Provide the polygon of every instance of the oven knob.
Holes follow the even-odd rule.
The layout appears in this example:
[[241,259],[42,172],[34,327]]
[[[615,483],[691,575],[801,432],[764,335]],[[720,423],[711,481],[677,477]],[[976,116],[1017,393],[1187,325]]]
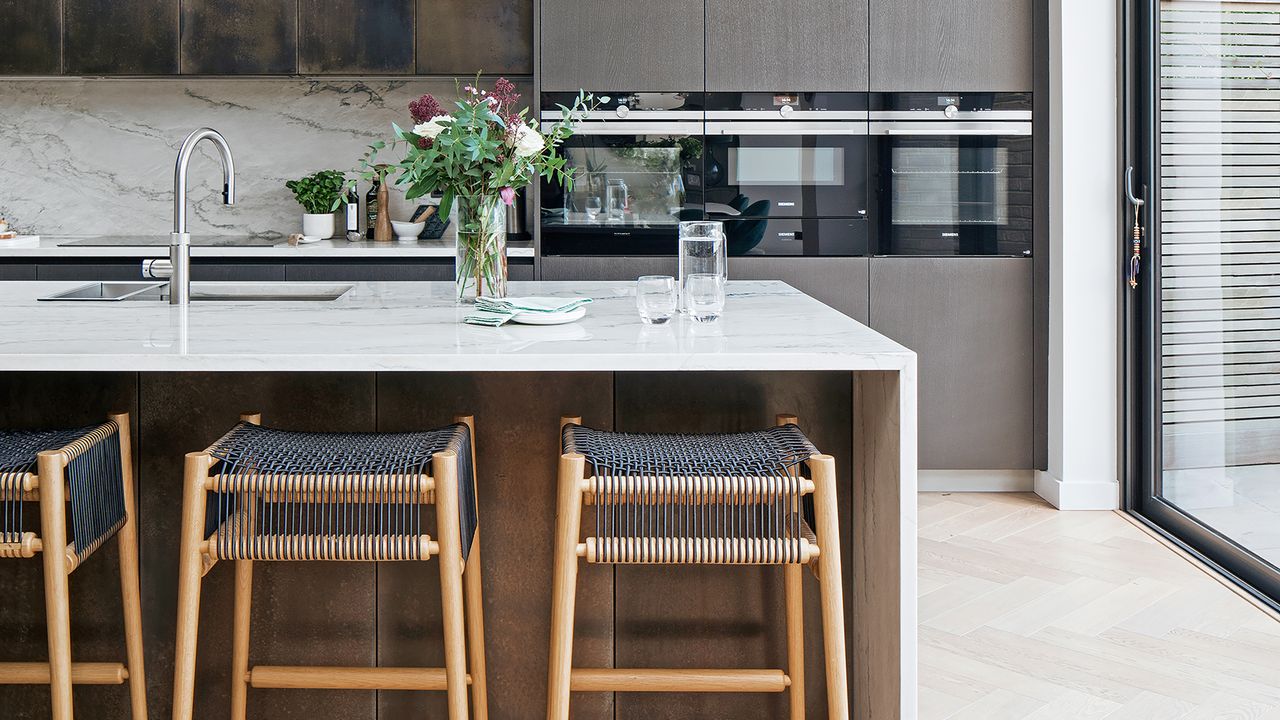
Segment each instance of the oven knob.
[[789,104],[785,104],[780,107],[779,112],[782,117],[786,118],[791,116],[794,112],[794,107]]
[[944,116],[949,119],[954,119],[958,114],[959,110],[956,105],[952,104],[947,106],[944,110]]
[[619,105],[616,109],[616,113],[617,117],[621,118],[625,118],[629,115],[630,109],[627,105]]

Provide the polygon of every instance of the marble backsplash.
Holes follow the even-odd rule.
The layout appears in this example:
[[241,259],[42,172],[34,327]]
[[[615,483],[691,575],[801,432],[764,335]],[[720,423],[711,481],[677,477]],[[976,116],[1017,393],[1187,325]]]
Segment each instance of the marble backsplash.
[[[455,83],[451,78],[425,77],[394,79],[24,79],[0,81],[0,213],[19,231],[43,235],[166,234],[172,230],[173,168],[178,147],[190,131],[205,125],[223,132],[232,149],[237,169],[237,203],[233,208],[221,205],[221,166],[210,145],[203,143],[189,170],[189,228],[194,235],[277,235],[300,231],[301,211],[283,182],[322,169],[351,169],[370,142],[391,137],[391,123],[409,124],[407,103],[429,91],[445,102],[455,96]],[[407,204],[393,193],[392,218],[407,219]],[[528,100],[528,83],[520,87]]]

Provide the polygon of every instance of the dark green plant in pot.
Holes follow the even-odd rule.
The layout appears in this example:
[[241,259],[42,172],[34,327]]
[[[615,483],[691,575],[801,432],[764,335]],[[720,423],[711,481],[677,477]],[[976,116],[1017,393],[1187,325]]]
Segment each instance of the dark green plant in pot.
[[286,182],[285,186],[294,193],[295,198],[307,214],[323,214],[332,213],[343,194],[345,180],[343,172],[335,170],[323,170],[303,178]]

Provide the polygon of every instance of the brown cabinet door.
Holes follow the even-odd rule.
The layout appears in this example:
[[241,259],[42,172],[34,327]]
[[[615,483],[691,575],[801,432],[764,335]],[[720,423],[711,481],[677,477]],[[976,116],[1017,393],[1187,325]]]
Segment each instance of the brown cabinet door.
[[870,0],[871,91],[1031,91],[1033,74],[1033,17],[1031,0]]
[[870,283],[870,326],[917,353],[919,366],[919,466],[923,469],[1032,469],[1034,441],[1032,263],[1030,258],[871,258]]
[[771,0],[706,0],[706,82],[708,91],[866,91],[868,87],[868,0],[793,0],[786,2]]
[[541,13],[541,56],[542,86],[544,91],[604,90],[699,91],[704,88],[704,9],[702,3],[683,0],[647,0],[643,2],[614,0],[543,0]]

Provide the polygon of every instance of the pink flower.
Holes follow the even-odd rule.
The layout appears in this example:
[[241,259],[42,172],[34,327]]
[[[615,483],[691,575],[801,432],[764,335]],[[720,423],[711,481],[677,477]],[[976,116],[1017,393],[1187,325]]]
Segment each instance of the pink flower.
[[415,123],[423,123],[437,116],[445,114],[443,109],[435,98],[429,94],[425,94],[417,100],[410,103],[409,107],[411,116]]
[[508,206],[513,205],[516,192],[514,188],[510,187],[505,187],[500,190],[500,195],[504,203]]

